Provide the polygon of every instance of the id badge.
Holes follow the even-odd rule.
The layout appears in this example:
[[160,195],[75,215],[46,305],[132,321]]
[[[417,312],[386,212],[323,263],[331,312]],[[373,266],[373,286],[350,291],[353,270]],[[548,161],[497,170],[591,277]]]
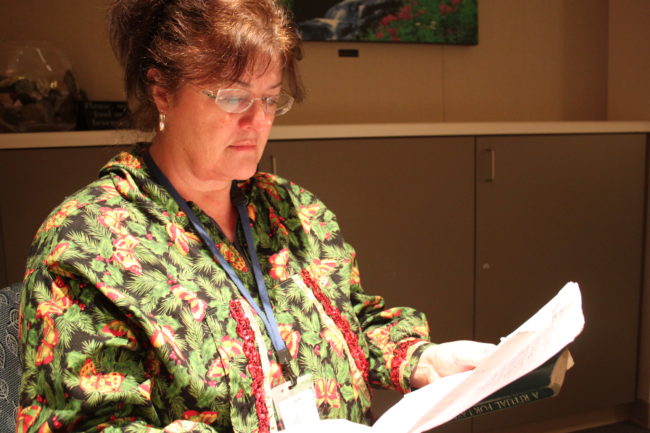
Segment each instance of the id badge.
[[318,421],[320,418],[317,410],[315,393],[312,380],[311,375],[305,375],[298,378],[295,386],[292,388],[290,383],[286,382],[277,386],[272,389],[272,396],[274,404],[279,420],[285,429],[298,425]]

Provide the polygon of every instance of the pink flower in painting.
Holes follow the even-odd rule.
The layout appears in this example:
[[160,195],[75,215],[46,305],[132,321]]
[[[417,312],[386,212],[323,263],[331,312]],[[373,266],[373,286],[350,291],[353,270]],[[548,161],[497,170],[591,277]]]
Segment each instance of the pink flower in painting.
[[446,15],[451,13],[454,12],[454,8],[444,3],[442,3],[441,5],[440,3],[439,10],[441,15]]
[[408,20],[412,18],[411,9],[412,9],[410,5],[407,5],[402,8],[399,13],[399,19],[406,20]]
[[395,15],[390,14],[383,17],[380,21],[380,25],[386,26],[387,25],[388,25],[392,22],[397,20],[399,18]]

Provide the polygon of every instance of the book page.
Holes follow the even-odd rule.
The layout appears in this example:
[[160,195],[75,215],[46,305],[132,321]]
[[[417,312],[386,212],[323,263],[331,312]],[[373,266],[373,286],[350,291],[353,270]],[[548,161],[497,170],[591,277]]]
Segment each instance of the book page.
[[541,365],[575,339],[584,328],[580,291],[577,283],[568,283],[557,295],[533,316],[513,332],[502,340],[493,354],[474,370],[446,377],[418,390],[406,395],[377,421],[373,427],[373,433],[415,433],[425,431],[447,422],[491,394]]

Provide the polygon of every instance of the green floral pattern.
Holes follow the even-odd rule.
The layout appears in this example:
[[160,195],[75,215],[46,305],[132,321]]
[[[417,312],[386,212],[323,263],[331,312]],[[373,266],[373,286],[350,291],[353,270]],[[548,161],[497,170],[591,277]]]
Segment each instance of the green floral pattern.
[[[25,364],[18,421],[18,432],[76,431],[181,432],[275,432],[279,427],[271,399],[271,388],[285,380],[263,323],[204,246],[171,196],[151,178],[141,156],[147,146],[141,145],[112,159],[101,171],[99,179],[66,199],[46,220],[37,233],[28,259],[21,309],[21,334]],[[312,374],[320,418],[345,418],[357,422],[370,422],[370,385],[408,392],[410,372],[428,343],[428,327],[424,316],[408,308],[385,308],[382,298],[363,293],[353,250],[342,238],[334,215],[313,195],[297,185],[267,173],[260,173],[239,185],[247,197],[254,238],[281,335],[291,354],[295,374]],[[252,293],[256,292],[241,226],[234,244],[226,239],[206,214],[194,208],[220,250]]]

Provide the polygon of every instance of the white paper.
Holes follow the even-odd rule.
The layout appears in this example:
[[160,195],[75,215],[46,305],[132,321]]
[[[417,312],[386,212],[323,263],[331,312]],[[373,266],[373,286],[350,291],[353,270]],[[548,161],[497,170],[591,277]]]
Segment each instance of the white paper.
[[568,283],[556,296],[516,330],[502,340],[493,354],[474,370],[444,378],[407,395],[384,414],[373,426],[373,433],[415,433],[425,431],[445,423],[499,389],[540,366],[577,337],[584,327],[580,290],[576,283]]

